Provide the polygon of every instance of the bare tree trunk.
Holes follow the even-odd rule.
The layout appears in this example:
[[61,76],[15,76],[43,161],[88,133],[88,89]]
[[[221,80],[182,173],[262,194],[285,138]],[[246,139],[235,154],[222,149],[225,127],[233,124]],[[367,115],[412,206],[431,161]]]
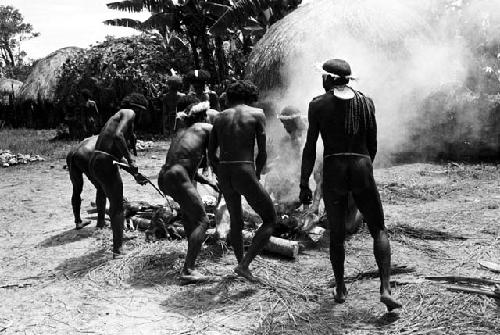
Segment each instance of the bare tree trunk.
[[226,78],[228,73],[227,68],[227,64],[223,48],[223,41],[221,37],[217,36],[215,39],[216,51],[217,62],[218,64],[219,82],[220,82]]
[[191,48],[191,52],[192,50],[194,64],[195,68],[199,69],[200,67],[200,61],[198,53],[195,39],[193,35],[189,32],[188,33],[189,37],[189,41]]

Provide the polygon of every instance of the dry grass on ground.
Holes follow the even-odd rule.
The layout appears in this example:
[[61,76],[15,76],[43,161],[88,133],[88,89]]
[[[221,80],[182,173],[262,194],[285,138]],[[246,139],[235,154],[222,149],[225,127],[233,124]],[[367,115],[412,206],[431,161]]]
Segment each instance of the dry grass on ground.
[[[0,180],[0,190],[8,192],[9,197],[0,198],[0,281],[2,301],[0,305],[0,334],[169,334],[178,335],[201,334],[466,334],[496,334],[500,333],[499,302],[491,298],[448,291],[446,283],[425,280],[426,275],[486,277],[500,281],[500,275],[478,267],[478,260],[498,261],[500,257],[500,169],[494,165],[461,165],[410,164],[375,170],[375,176],[380,185],[386,220],[392,243],[393,264],[414,268],[415,272],[393,275],[393,293],[405,306],[399,313],[388,314],[378,300],[378,279],[359,275],[375,268],[370,237],[365,229],[347,241],[346,275],[350,277],[348,301],[342,305],[334,303],[330,283],[333,277],[328,257],[327,239],[315,248],[306,250],[293,262],[264,255],[257,258],[252,266],[261,283],[253,284],[235,277],[232,270],[237,263],[231,251],[219,244],[205,245],[198,263],[200,270],[217,278],[212,282],[196,285],[181,285],[178,276],[187,247],[186,241],[146,243],[142,233],[129,233],[125,246],[129,252],[124,259],[111,260],[111,229],[98,230],[91,225],[79,231],[74,231],[70,202],[71,190],[63,159],[6,169],[9,178]],[[139,154],[139,169],[155,181],[163,160],[167,144],[159,143],[155,150]],[[124,175],[125,193],[130,200],[143,200],[153,203],[161,201],[152,189],[136,185],[132,179]],[[88,182],[84,188],[82,212],[88,210],[95,194]]]

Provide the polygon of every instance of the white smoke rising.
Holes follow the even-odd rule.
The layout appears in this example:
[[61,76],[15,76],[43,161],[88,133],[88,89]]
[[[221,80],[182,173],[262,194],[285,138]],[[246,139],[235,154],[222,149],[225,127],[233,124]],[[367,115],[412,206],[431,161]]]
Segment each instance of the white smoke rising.
[[299,29],[292,48],[285,58],[282,70],[283,88],[266,94],[266,99],[274,102],[278,111],[286,105],[295,105],[306,116],[309,101],[314,97],[324,93],[320,73],[314,66],[332,58],[341,58],[348,61],[357,80],[349,85],[374,99],[379,132],[379,164],[400,148],[408,139],[410,120],[414,119],[424,100],[431,94],[448,85],[464,85],[470,67],[471,51],[466,40],[475,34],[491,34],[491,41],[500,40],[500,0],[472,1],[470,5],[461,1],[437,0],[313,0],[303,6],[321,6],[321,10],[311,10],[307,12],[309,24],[305,29]]

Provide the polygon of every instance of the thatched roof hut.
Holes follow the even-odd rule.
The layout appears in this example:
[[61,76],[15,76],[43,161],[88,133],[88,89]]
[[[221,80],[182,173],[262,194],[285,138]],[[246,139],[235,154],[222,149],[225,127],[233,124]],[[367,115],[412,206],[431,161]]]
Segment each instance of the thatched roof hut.
[[20,89],[23,84],[23,82],[14,79],[6,78],[0,78],[0,96],[5,95],[12,95],[17,96],[18,93]]
[[30,100],[35,101],[39,100],[52,102],[55,98],[55,91],[61,70],[62,65],[66,62],[67,59],[73,56],[82,49],[75,47],[65,47],[54,52],[42,59],[37,61],[28,77],[20,90],[18,98],[22,101],[26,101]]
[[[384,50],[388,53],[403,51],[407,38],[429,33],[424,15],[420,15],[408,4],[404,4],[399,1],[335,0],[314,0],[303,5],[272,26],[254,48],[249,58],[247,69],[247,78],[251,80],[262,90],[267,90],[278,87],[283,86],[286,79],[285,73],[290,71],[289,67],[308,67],[302,71],[311,71],[315,62],[320,62],[333,57],[345,57],[350,60],[358,53],[370,52],[375,49]],[[361,43],[359,47],[355,42]]]

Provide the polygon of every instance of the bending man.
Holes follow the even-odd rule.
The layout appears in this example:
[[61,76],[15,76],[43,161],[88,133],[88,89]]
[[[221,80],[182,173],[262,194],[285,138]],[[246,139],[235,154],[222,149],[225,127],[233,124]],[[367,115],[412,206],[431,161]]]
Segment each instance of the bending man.
[[[137,177],[138,169],[135,162],[128,149],[129,144],[133,147],[135,156],[135,144],[136,138],[134,132],[134,126],[135,112],[147,109],[148,102],[145,97],[139,94],[133,93],[123,99],[120,110],[107,121],[98,137],[95,147],[95,151],[91,158],[89,165],[89,169],[92,176],[103,190],[110,203],[109,213],[111,221],[111,226],[113,234],[113,257],[118,258],[122,253],[123,230],[124,226],[123,203],[123,185],[118,166],[114,163],[125,161],[129,166],[128,171]],[[142,183],[139,179],[135,179],[140,183]]]
[[179,130],[172,142],[166,157],[166,161],[159,174],[158,184],[161,190],[172,197],[180,206],[182,213],[184,229],[188,238],[188,249],[182,273],[181,279],[188,281],[198,281],[203,280],[204,276],[195,270],[195,262],[205,238],[205,233],[208,226],[208,218],[205,211],[203,202],[194,185],[195,181],[209,185],[218,190],[216,185],[198,173],[198,169],[201,161],[205,157],[212,125],[206,122],[206,111],[209,105],[201,103],[207,107],[200,110],[199,105],[193,104],[189,114],[184,120],[187,128]]
[[316,98],[310,103],[308,112],[309,126],[305,146],[303,151],[300,190],[300,198],[303,203],[311,203],[312,194],[309,185],[309,178],[313,170],[316,152],[316,141],[320,133],[324,146],[323,193],[326,210],[331,232],[330,241],[330,257],[336,281],[336,289],[335,300],[340,303],[344,302],[347,294],[344,278],[345,241],[345,226],[348,192],[352,192],[355,202],[366,221],[374,242],[374,253],[380,276],[380,301],[384,303],[389,311],[402,305],[391,297],[389,284],[391,256],[390,246],[385,227],[383,209],[373,175],[372,163],[377,151],[377,136],[374,104],[371,99],[347,86],[351,72],[349,64],[343,60],[333,59],[323,64],[323,69],[330,74],[323,74],[323,83],[326,93]]
[[[208,152],[209,160],[214,169],[230,215],[230,238],[239,264],[234,271],[238,274],[250,280],[254,280],[248,266],[269,240],[277,219],[276,214],[271,198],[259,182],[260,176],[266,161],[266,120],[263,110],[248,106],[257,99],[257,88],[249,81],[237,81],[229,86],[227,90],[227,100],[230,107],[219,114],[215,119]],[[242,233],[243,225],[241,198],[242,194],[264,222],[256,233],[251,245],[244,256]],[[258,151],[254,164],[254,145],[257,141]],[[220,146],[220,154],[217,158],[216,151]]]
[[69,152],[66,158],[67,165],[73,187],[72,196],[71,200],[76,227],[75,229],[80,229],[90,224],[90,221],[82,221],[80,216],[81,200],[81,195],[83,188],[84,181],[83,176],[85,174],[89,180],[96,188],[96,204],[98,212],[97,227],[101,228],[105,226],[105,209],[106,197],[103,190],[89,172],[89,162],[94,152],[98,136],[93,136],[84,140],[75,148]]

